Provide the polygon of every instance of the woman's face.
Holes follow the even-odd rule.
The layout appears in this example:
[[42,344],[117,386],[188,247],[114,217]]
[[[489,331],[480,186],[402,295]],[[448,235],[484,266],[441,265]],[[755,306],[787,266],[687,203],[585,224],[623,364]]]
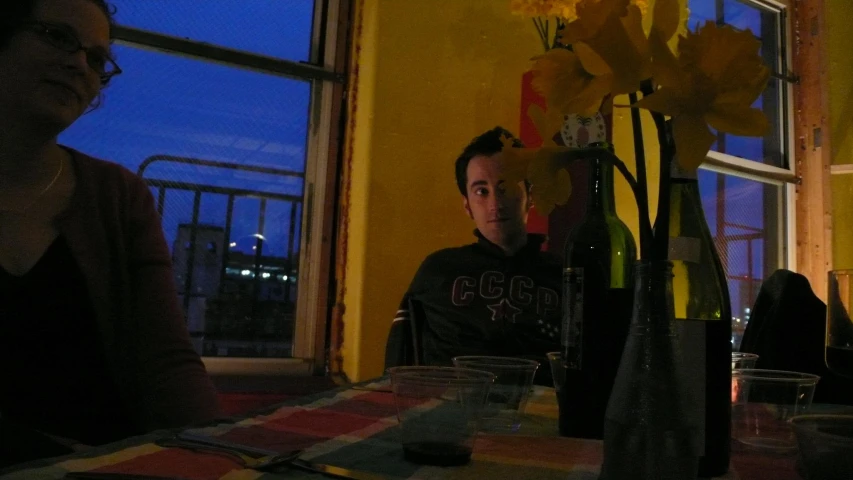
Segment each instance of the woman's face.
[[[0,115],[29,122],[37,122],[62,130],[72,124],[89,106],[99,93],[101,86],[99,74],[90,67],[86,51],[69,53],[53,45],[46,37],[47,33],[38,25],[28,25],[22,27],[0,51]],[[84,49],[92,52],[109,53],[109,21],[98,6],[89,0],[39,0],[30,22],[44,23],[72,34],[77,38]]]

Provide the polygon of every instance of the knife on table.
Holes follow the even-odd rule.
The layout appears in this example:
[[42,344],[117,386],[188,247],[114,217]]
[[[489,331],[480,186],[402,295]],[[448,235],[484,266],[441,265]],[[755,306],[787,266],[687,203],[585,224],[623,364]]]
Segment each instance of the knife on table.
[[359,480],[392,480],[398,477],[394,477],[386,476],[375,473],[356,470],[325,464],[321,464],[297,458],[289,464],[291,467],[305,471],[315,472],[333,478]]
[[112,472],[99,472],[73,471],[65,474],[62,478],[69,480],[187,480],[181,477],[126,473]]
[[[289,461],[281,464],[281,468],[290,467],[301,470],[322,474],[329,477],[336,478],[358,480],[393,480],[398,477],[385,476],[380,474],[351,469],[327,464],[314,463],[314,462],[296,457]],[[174,437],[180,440],[203,445],[222,448],[250,455],[263,456],[275,455],[279,452],[238,444],[217,438],[183,432]]]

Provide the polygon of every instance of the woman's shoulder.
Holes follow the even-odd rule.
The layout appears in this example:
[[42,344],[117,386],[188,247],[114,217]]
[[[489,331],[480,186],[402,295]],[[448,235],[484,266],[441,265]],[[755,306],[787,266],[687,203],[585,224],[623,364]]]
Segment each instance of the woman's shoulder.
[[137,175],[124,166],[114,162],[97,158],[74,149],[68,148],[74,158],[78,175],[78,187],[93,191],[100,195],[112,195],[119,196],[137,193],[141,191],[147,191],[147,184]]

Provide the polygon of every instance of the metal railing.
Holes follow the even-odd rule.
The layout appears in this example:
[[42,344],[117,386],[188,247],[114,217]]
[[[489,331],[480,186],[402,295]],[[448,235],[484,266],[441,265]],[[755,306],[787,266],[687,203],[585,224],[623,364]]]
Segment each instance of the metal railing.
[[[192,216],[189,224],[189,249],[187,253],[185,278],[183,280],[183,304],[185,315],[189,312],[194,275],[197,234],[200,227],[199,219],[202,198],[203,194],[217,194],[226,196],[227,204],[223,230],[223,246],[220,250],[219,295],[223,293],[230,254],[230,240],[235,199],[240,198],[254,198],[259,200],[258,223],[258,233],[255,237],[253,276],[254,281],[252,295],[254,312],[261,279],[261,264],[264,242],[262,234],[265,228],[265,219],[268,201],[283,201],[289,203],[289,226],[286,249],[287,253],[285,268],[289,275],[293,270],[296,245],[296,230],[299,222],[298,211],[304,199],[300,196],[234,187],[210,185],[170,179],[145,178],[146,169],[155,163],[165,162],[264,174],[279,177],[292,177],[304,179],[304,173],[271,167],[245,165],[187,157],[163,155],[155,155],[145,159],[138,168],[137,174],[145,180],[149,186],[157,189],[157,212],[163,218],[167,191],[172,190],[193,192]],[[289,303],[290,295],[291,281],[284,281],[284,297]]]

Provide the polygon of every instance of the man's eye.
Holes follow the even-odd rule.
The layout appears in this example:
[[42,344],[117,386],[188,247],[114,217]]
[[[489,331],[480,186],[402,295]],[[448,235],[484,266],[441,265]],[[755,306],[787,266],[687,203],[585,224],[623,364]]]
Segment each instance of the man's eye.
[[476,188],[474,192],[476,195],[483,196],[488,194],[488,190],[485,188]]

